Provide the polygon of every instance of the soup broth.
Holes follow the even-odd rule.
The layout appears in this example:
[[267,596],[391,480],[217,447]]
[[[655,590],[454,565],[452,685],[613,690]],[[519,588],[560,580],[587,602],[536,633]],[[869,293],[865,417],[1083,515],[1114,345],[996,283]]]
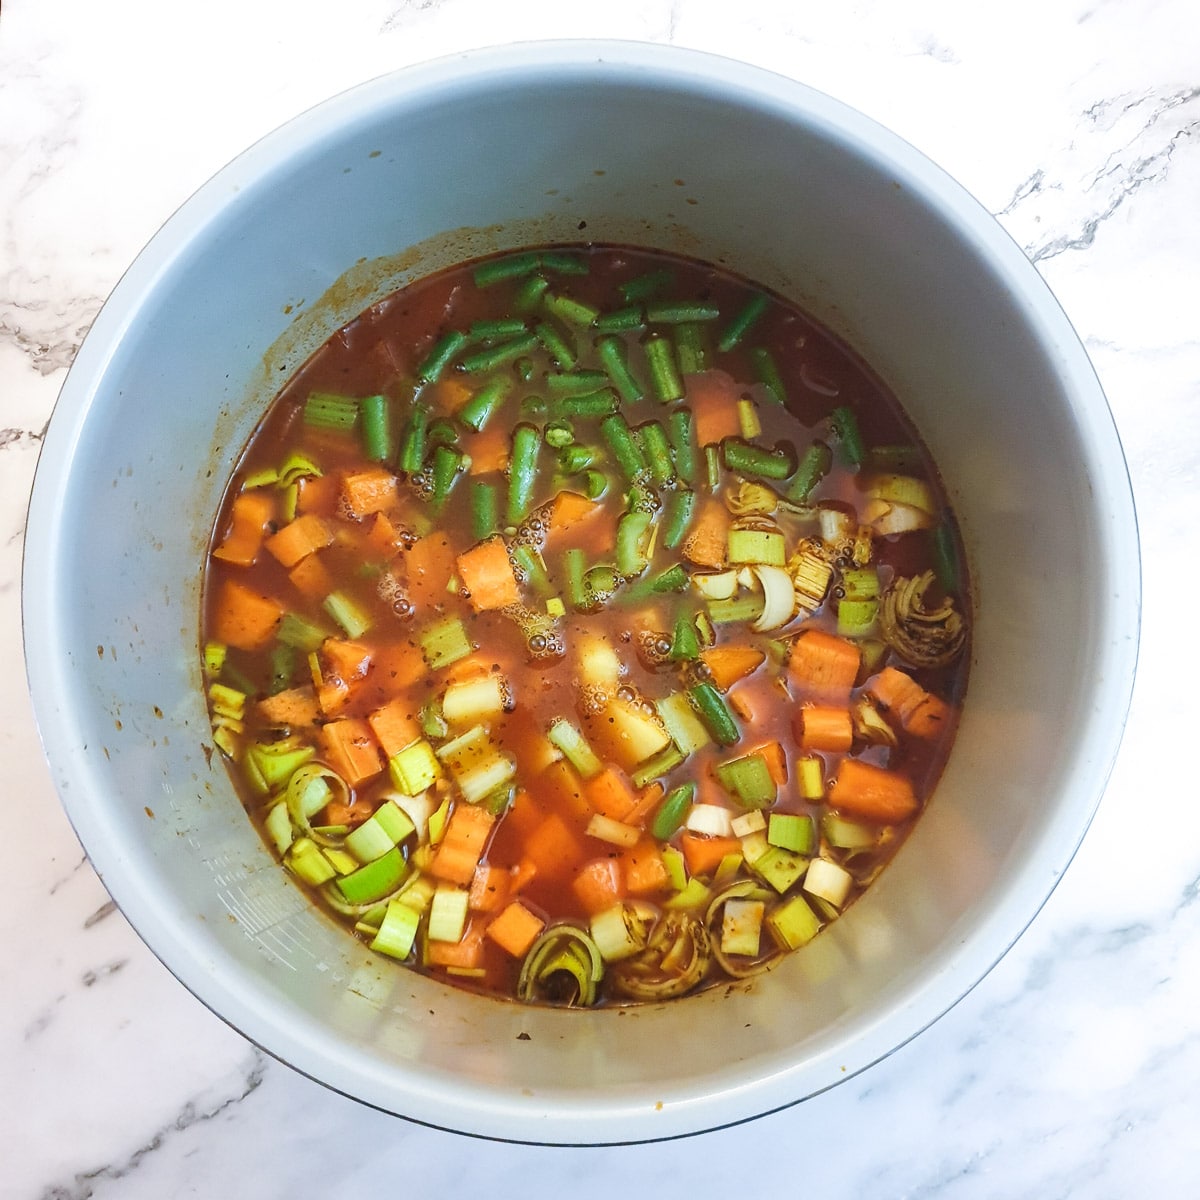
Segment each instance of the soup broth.
[[893,855],[926,803],[948,753],[967,679],[967,593],[955,526],[935,469],[892,395],[841,344],[785,300],[708,264],[620,246],[547,247],[462,265],[411,284],[363,313],[331,338],[283,388],[242,455],[217,522],[206,568],[203,650],[215,739],[248,810],[282,863],[330,914],[381,954],[460,986],[534,1003],[589,1005],[658,1001],[755,973],[808,941],[849,906]]

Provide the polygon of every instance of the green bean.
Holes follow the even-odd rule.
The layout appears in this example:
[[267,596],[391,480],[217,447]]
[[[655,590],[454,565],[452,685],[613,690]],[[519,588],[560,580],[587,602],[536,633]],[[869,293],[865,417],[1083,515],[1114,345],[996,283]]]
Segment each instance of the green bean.
[[680,611],[677,615],[668,657],[671,661],[680,662],[694,661],[699,657],[700,649],[698,634],[690,612]]
[[600,499],[609,488],[609,479],[605,474],[599,471],[589,469],[584,472],[584,494],[593,501]]
[[533,380],[536,370],[534,360],[527,355],[521,355],[516,358],[513,363],[513,370],[517,377],[522,381],[527,383]]
[[650,580],[650,591],[656,594],[662,594],[682,591],[687,588],[690,580],[687,570],[680,563],[676,563]]
[[455,447],[447,445],[439,445],[434,448],[432,459],[432,485],[431,506],[435,512],[441,512],[462,470],[468,461],[463,453]]
[[706,481],[710,490],[715,491],[720,483],[720,471],[719,448],[715,443],[704,446]]
[[643,300],[670,285],[673,280],[673,271],[669,268],[660,268],[629,280],[619,285],[618,290],[626,303]]
[[592,608],[605,604],[616,594],[621,582],[620,576],[612,565],[602,564],[589,568],[584,576],[583,587],[586,607]]
[[269,685],[269,694],[274,695],[289,687],[294,676],[298,660],[296,646],[278,641],[271,649],[269,659],[271,677]]
[[541,322],[534,328],[537,339],[562,370],[569,370],[575,366],[578,360],[578,354],[568,335],[548,322]]
[[666,430],[660,422],[652,421],[639,426],[637,431],[643,451],[648,463],[651,479],[656,487],[665,487],[674,481],[676,475],[671,453],[671,448]]
[[466,334],[458,330],[450,330],[437,340],[417,369],[418,378],[425,382],[435,382],[467,343],[468,339]]
[[627,580],[641,574],[649,564],[645,554],[645,547],[653,517],[648,511],[628,511],[620,517],[617,527],[615,552],[617,572]]
[[669,493],[666,499],[662,524],[663,544],[666,549],[673,550],[680,545],[690,525],[695,507],[695,494],[692,490],[680,489]]
[[721,441],[721,454],[725,467],[740,474],[775,480],[784,480],[792,475],[796,466],[794,456],[781,449],[770,451],[736,438],[728,437]]
[[565,589],[567,602],[574,610],[585,610],[588,606],[585,579],[587,569],[586,560],[583,550],[578,548],[570,548],[563,554],[563,573],[566,585]]
[[726,746],[735,744],[740,739],[740,731],[724,699],[711,683],[703,683],[695,686],[689,690],[688,695],[700,718],[710,734],[719,745]]
[[647,465],[631,429],[624,417],[619,413],[614,413],[600,422],[600,430],[610,448],[619,467],[630,483],[637,483],[647,472]]
[[381,395],[375,395],[359,400],[359,423],[365,457],[372,461],[383,462],[390,460],[393,452],[392,445],[391,410],[387,398]]
[[590,328],[600,314],[598,309],[572,297],[548,292],[542,298],[543,309],[567,324],[585,329]]
[[512,551],[512,555],[518,566],[524,573],[528,583],[535,593],[544,598],[551,596],[555,593],[555,587],[550,579],[540,555],[528,545],[519,544]]
[[618,407],[618,397],[612,388],[606,386],[595,391],[579,395],[565,395],[554,398],[550,403],[549,410],[555,418],[570,417],[588,419],[596,419],[605,417],[615,412]]
[[636,403],[644,397],[644,391],[637,379],[630,370],[625,341],[612,335],[597,339],[596,349],[608,377],[625,403]]
[[574,429],[568,420],[554,420],[547,423],[543,429],[543,439],[547,445],[553,449],[561,449],[572,444],[574,440]]
[[675,469],[679,479],[690,485],[694,483],[697,467],[697,453],[698,449],[695,438],[693,415],[689,408],[681,407],[672,411],[667,418],[668,432],[674,456]]
[[575,474],[587,470],[600,460],[600,453],[593,448],[578,444],[563,447],[559,454],[559,467],[565,474]]
[[495,534],[498,528],[498,506],[497,489],[494,483],[472,479],[469,490],[469,497],[472,535],[477,542]]
[[657,397],[661,402],[666,403],[683,398],[684,392],[676,361],[671,341],[666,337],[659,335],[653,335],[644,342],[644,349],[648,362],[652,387]]
[[536,271],[540,263],[540,256],[533,252],[524,252],[490,259],[480,264],[474,269],[473,276],[476,287],[485,288],[498,283],[516,279]]
[[539,256],[540,265],[559,274],[580,276],[590,274],[590,267],[586,259],[580,255],[571,252],[549,251],[544,251]]
[[832,467],[832,451],[825,442],[818,440],[810,444],[802,454],[795,474],[786,492],[786,498],[799,503],[807,503],[811,492]]
[[934,569],[936,577],[941,587],[948,593],[956,593],[959,587],[958,552],[953,532],[948,522],[944,520],[932,531]]
[[609,385],[609,377],[604,371],[596,370],[578,370],[548,373],[546,377],[546,389],[553,396],[575,395],[595,391]]
[[538,453],[541,445],[541,432],[536,426],[523,423],[517,425],[512,436],[509,470],[509,484],[506,513],[506,525],[519,526],[527,517],[530,509],[536,477]]
[[526,333],[515,338],[501,342],[483,348],[463,357],[460,364],[465,373],[476,374],[494,370],[526,354],[537,346],[539,338],[533,333]]
[[594,323],[593,328],[597,333],[622,333],[639,332],[645,328],[644,312],[641,307],[634,305],[600,314]]
[[680,372],[686,374],[703,372],[708,366],[708,352],[705,326],[699,323],[685,322],[677,326],[674,331],[674,336]]
[[513,300],[513,306],[516,311],[521,313],[532,314],[540,308],[543,296],[549,288],[549,281],[540,275],[534,275],[522,283],[515,294]]
[[429,411],[423,404],[414,403],[402,435],[398,464],[400,469],[410,474],[414,474],[420,470],[424,462],[426,447],[426,436],[429,420]]
[[786,387],[774,358],[770,351],[764,347],[756,347],[749,352],[757,380],[767,387],[769,393],[776,402],[782,405],[787,403]]
[[492,342],[516,337],[528,332],[525,320],[519,317],[507,317],[495,319],[474,321],[471,325],[468,332],[470,340],[474,342]]
[[646,318],[651,323],[678,325],[676,324],[716,321],[720,314],[719,308],[697,302],[677,302],[654,302],[646,305]]
[[831,429],[839,440],[841,454],[851,466],[861,466],[865,457],[865,451],[855,414],[849,406],[841,406],[834,409],[830,416]]
[[717,344],[718,350],[723,353],[730,351],[741,342],[752,327],[761,317],[768,307],[768,297],[762,293],[755,293],[743,307],[733,318],[721,334]]
[[426,436],[427,447],[431,448],[439,445],[456,446],[458,442],[458,432],[452,420],[445,417],[441,417],[430,423]]
[[458,419],[474,431],[480,432],[499,408],[512,390],[514,382],[510,376],[498,375],[487,382],[466,401],[458,412]]
[[655,811],[651,826],[651,835],[662,842],[668,840],[683,826],[696,793],[696,783],[690,782],[679,786],[668,793]]

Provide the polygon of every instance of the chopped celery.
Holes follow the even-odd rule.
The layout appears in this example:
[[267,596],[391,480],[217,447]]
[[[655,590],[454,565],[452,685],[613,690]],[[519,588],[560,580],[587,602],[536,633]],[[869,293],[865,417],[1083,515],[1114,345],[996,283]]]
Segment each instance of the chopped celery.
[[685,755],[675,744],[670,743],[660,752],[637,767],[631,774],[632,781],[636,787],[644,787],[653,780],[668,773],[684,761]]
[[439,884],[433,895],[429,911],[428,935],[431,940],[455,943],[461,940],[465,929],[468,912],[469,891],[447,884]]
[[813,852],[815,840],[815,832],[811,816],[787,813],[771,813],[768,820],[767,839],[769,844],[795,853],[806,855]]
[[728,536],[728,560],[730,564],[762,564],[783,567],[786,563],[786,545],[783,533],[779,531],[741,528],[730,529]]
[[371,817],[345,837],[345,848],[362,863],[371,862],[387,853],[415,831],[415,826],[406,812],[391,800],[385,800]]
[[429,840],[431,845],[436,845],[442,840],[449,817],[451,804],[450,798],[446,797],[430,816],[428,823]]
[[685,692],[674,693],[654,703],[670,738],[684,755],[691,754],[709,744],[711,739],[704,725],[698,717]]
[[794,764],[797,786],[801,797],[808,800],[819,800],[825,796],[824,763],[819,757],[809,755],[796,758]]
[[396,753],[389,761],[389,772],[393,785],[407,796],[415,797],[430,787],[441,774],[441,769],[433,749],[427,741],[415,742]]
[[770,846],[767,851],[755,859],[751,865],[752,870],[781,894],[785,892],[803,877],[807,869],[809,860],[806,856],[800,855],[776,846]]
[[662,859],[672,888],[677,892],[683,892],[688,884],[688,878],[684,856],[680,850],[673,846],[663,846],[662,853]]
[[782,949],[794,950],[810,941],[820,931],[821,921],[802,896],[797,895],[774,909],[766,918],[766,925]]
[[418,635],[418,640],[427,663],[431,669],[441,669],[471,654],[474,649],[462,620],[456,616],[448,616],[424,628]]
[[292,646],[306,653],[311,653],[319,648],[328,635],[328,631],[305,618],[291,612],[286,612],[281,620],[276,632],[276,638],[282,644]]
[[448,766],[461,793],[469,803],[477,804],[516,776],[516,764],[496,746],[483,726],[478,725],[440,747],[436,752],[439,759]]
[[293,842],[285,858],[286,865],[301,879],[312,886],[318,886],[336,877],[336,870],[319,848],[311,839],[302,836]]
[[204,652],[204,672],[211,677],[219,676],[225,664],[228,648],[225,644],[213,641],[205,643]]
[[408,868],[402,852],[398,846],[394,846],[391,850],[348,875],[338,878],[337,886],[345,900],[352,904],[366,904],[380,900],[394,892],[403,880]]
[[821,833],[829,845],[837,849],[858,850],[871,848],[879,842],[880,836],[877,829],[867,825],[854,822],[834,813],[825,813],[821,819]]
[[467,725],[498,717],[511,708],[509,685],[502,676],[493,673],[484,676],[455,682],[448,687],[442,700],[442,715],[450,725]]
[[323,608],[336,622],[350,639],[354,639],[362,636],[371,626],[370,616],[358,603],[341,591],[334,591],[324,599]]
[[712,889],[699,878],[693,877],[677,888],[677,894],[666,901],[664,907],[671,909],[677,909],[687,911],[699,911],[706,907],[712,896]]
[[603,765],[582,734],[576,727],[564,718],[557,718],[551,725],[547,735],[551,743],[559,749],[583,779],[591,779],[602,771]]
[[752,753],[745,756],[718,764],[713,771],[721,785],[745,808],[757,809],[769,807],[776,799],[777,787],[765,757],[759,753]]
[[879,601],[875,599],[856,599],[844,598],[837,603],[837,633],[843,637],[856,639],[869,637],[878,630]]
[[764,599],[761,593],[748,592],[741,595],[737,595],[727,600],[713,600],[708,602],[707,606],[709,618],[716,624],[724,624],[756,621],[764,612]]
[[415,942],[421,915],[419,910],[409,906],[402,898],[389,901],[382,921],[374,938],[370,944],[372,949],[400,960],[408,958]]

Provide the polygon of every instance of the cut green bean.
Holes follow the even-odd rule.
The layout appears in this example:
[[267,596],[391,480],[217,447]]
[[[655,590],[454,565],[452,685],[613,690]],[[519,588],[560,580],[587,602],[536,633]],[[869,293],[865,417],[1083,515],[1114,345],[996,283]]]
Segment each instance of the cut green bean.
[[425,382],[434,382],[439,379],[455,357],[463,348],[469,340],[466,334],[459,330],[449,330],[436,341],[417,369],[418,378]]
[[687,662],[696,660],[699,656],[700,646],[697,631],[690,612],[681,610],[676,617],[668,658],[675,662]]
[[415,403],[411,411],[402,433],[398,464],[400,469],[410,474],[414,474],[420,471],[424,462],[426,450],[426,437],[429,420],[429,411],[423,404]]
[[702,683],[690,689],[688,695],[705,727],[716,742],[723,746],[734,745],[740,738],[740,731],[724,699],[711,683]]
[[596,470],[585,470],[584,475],[584,494],[593,501],[600,499],[607,492],[609,485],[609,479],[604,473]]
[[959,576],[957,548],[953,532],[948,522],[944,520],[932,531],[934,571],[939,584],[947,593],[956,593],[959,588]]
[[670,268],[660,268],[631,279],[619,285],[618,290],[622,298],[627,304],[645,299],[661,291],[672,283],[674,276]]
[[706,328],[702,323],[686,322],[678,325],[674,331],[674,337],[680,373],[685,374],[699,373],[708,369],[708,348]]
[[462,471],[469,461],[463,453],[454,446],[439,444],[433,449],[431,471],[432,483],[431,506],[435,512],[440,512],[444,507],[452,490]]
[[522,283],[515,294],[513,300],[513,307],[518,313],[532,314],[540,308],[543,296],[549,288],[549,282],[544,276],[534,275]]
[[649,368],[651,386],[658,400],[665,404],[682,398],[684,394],[683,385],[675,359],[674,348],[669,338],[661,335],[651,335],[643,345]]
[[548,322],[541,322],[535,328],[536,337],[546,351],[554,360],[560,369],[565,371],[573,368],[578,360],[578,353],[569,334],[560,330]]
[[739,474],[779,481],[789,478],[793,474],[796,465],[794,456],[779,448],[770,451],[730,436],[721,441],[721,457],[726,468]]
[[341,432],[350,432],[359,418],[360,410],[359,402],[353,398],[327,393],[312,393],[306,401],[303,412],[303,423],[310,428]]
[[884,472],[905,474],[924,473],[924,462],[920,451],[916,446],[904,444],[872,446],[866,455],[866,462],[873,469]]
[[646,304],[646,320],[653,324],[667,324],[676,325],[686,323],[708,322],[718,320],[721,311],[716,307],[698,302],[667,302],[659,301]]
[[572,297],[548,292],[543,295],[542,302],[543,309],[566,324],[583,329],[590,328],[600,314],[598,309]]
[[786,498],[801,504],[807,503],[813,490],[829,471],[832,465],[832,451],[825,442],[818,440],[811,443],[802,454],[795,474],[787,489]]
[[527,333],[517,337],[485,347],[463,357],[460,363],[461,368],[470,375],[492,371],[511,362],[533,350],[538,344],[538,337],[533,333]]
[[471,395],[458,412],[458,419],[474,431],[481,431],[512,391],[515,382],[510,376],[499,375],[491,379]]
[[473,322],[469,328],[468,335],[472,342],[491,342],[513,338],[528,332],[525,320],[519,317],[508,317],[488,320],[480,320]]
[[432,448],[438,445],[457,446],[459,434],[453,421],[445,417],[440,417],[430,423],[427,432],[426,439],[427,447]]
[[271,695],[275,695],[289,687],[294,676],[298,660],[296,648],[285,643],[276,643],[271,649],[269,657],[270,679],[268,690]]
[[720,483],[720,464],[719,447],[715,444],[711,444],[704,447],[705,463],[705,476],[707,485],[710,490],[715,491]]
[[565,473],[571,475],[587,470],[600,461],[601,455],[594,448],[579,444],[563,447],[559,454],[559,469]]
[[383,395],[375,395],[361,399],[359,403],[359,425],[364,454],[369,460],[380,462],[389,461],[393,455],[391,413],[389,401]]
[[676,473],[681,480],[690,486],[695,482],[698,449],[695,438],[693,414],[689,408],[683,407],[672,410],[667,419],[668,434],[673,453]]
[[549,405],[549,411],[554,418],[568,417],[586,419],[599,419],[615,412],[619,405],[618,396],[612,388],[606,386],[593,392],[577,395],[565,395],[554,398]]
[[629,511],[622,515],[617,524],[615,555],[617,572],[626,579],[634,578],[642,573],[648,565],[645,548],[653,518],[648,511]]
[[605,371],[576,369],[572,371],[548,373],[546,377],[546,389],[553,396],[576,395],[595,391],[609,385],[609,376]]
[[666,549],[673,550],[679,547],[690,526],[695,507],[695,494],[692,490],[680,489],[670,493],[666,498],[662,523],[663,544]]
[[756,378],[759,382],[765,385],[770,395],[777,403],[784,405],[787,401],[786,387],[773,355],[770,350],[764,347],[756,347],[749,352]]
[[683,591],[687,588],[690,580],[687,570],[679,562],[656,576],[650,581],[650,591],[656,594],[664,594]]
[[562,419],[556,419],[547,423],[543,429],[543,439],[546,445],[554,449],[561,449],[574,443],[574,431],[570,422]]
[[664,487],[672,483],[676,476],[669,439],[665,428],[659,421],[652,421],[637,427],[642,447],[647,461],[652,482],[658,487]]
[[567,603],[575,610],[582,611],[588,607],[585,580],[587,568],[586,558],[583,549],[571,548],[563,553],[563,574],[565,578],[565,590]]
[[618,466],[629,482],[638,483],[647,472],[647,466],[639,446],[628,423],[620,413],[614,413],[600,422],[600,430],[611,450]]
[[613,566],[606,564],[599,564],[587,570],[584,576],[583,585],[586,607],[593,608],[607,604],[615,595],[621,584],[621,577]]
[[593,328],[598,333],[622,333],[641,332],[645,327],[644,310],[639,306],[629,306],[601,314],[594,323]]
[[472,480],[469,489],[469,498],[472,536],[477,541],[490,537],[498,531],[498,500],[496,484],[480,480]]
[[762,293],[756,293],[734,316],[719,337],[717,347],[720,352],[727,353],[742,342],[746,335],[765,312],[769,304],[768,297]]
[[519,544],[511,550],[512,556],[520,570],[525,574],[527,583],[534,592],[544,599],[555,594],[556,589],[547,572],[543,560],[536,550],[527,545]]
[[865,451],[855,414],[849,406],[838,406],[830,415],[830,422],[832,431],[839,442],[839,449],[844,459],[852,466],[861,466],[865,457]]
[[518,379],[527,383],[532,381],[536,373],[536,366],[532,358],[527,355],[520,355],[512,362],[513,370]]
[[478,288],[486,288],[502,282],[510,281],[530,274],[537,270],[540,264],[540,255],[535,252],[523,252],[487,260],[479,265],[473,271],[474,282]]
[[506,525],[519,526],[529,514],[536,479],[538,454],[541,444],[541,431],[534,425],[522,423],[513,431],[509,467],[509,485],[506,512]]
[[596,350],[608,376],[624,403],[636,403],[644,398],[644,390],[629,367],[626,343],[615,335],[598,338],[596,345]]
[[651,826],[651,835],[661,841],[667,841],[683,826],[696,793],[696,783],[690,782],[679,786],[668,793],[655,811]]
[[579,254],[566,251],[543,251],[539,256],[540,265],[544,268],[563,275],[582,276],[590,273],[590,267],[586,258]]

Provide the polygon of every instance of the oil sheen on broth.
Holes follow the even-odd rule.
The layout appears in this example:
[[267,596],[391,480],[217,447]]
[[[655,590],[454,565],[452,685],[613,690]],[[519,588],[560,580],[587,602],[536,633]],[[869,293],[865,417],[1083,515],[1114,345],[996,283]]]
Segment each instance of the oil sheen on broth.
[[967,679],[968,614],[957,534],[936,471],[893,397],[841,344],[782,299],[711,265],[622,246],[547,247],[465,264],[413,283],[370,308],[332,337],[284,387],[242,455],[216,523],[206,577],[202,648],[215,738],[250,814],[285,867],[335,919],[381,954],[459,986],[528,1002],[578,1006],[659,1001],[753,974],[812,939],[868,886],[919,817],[948,754]]

